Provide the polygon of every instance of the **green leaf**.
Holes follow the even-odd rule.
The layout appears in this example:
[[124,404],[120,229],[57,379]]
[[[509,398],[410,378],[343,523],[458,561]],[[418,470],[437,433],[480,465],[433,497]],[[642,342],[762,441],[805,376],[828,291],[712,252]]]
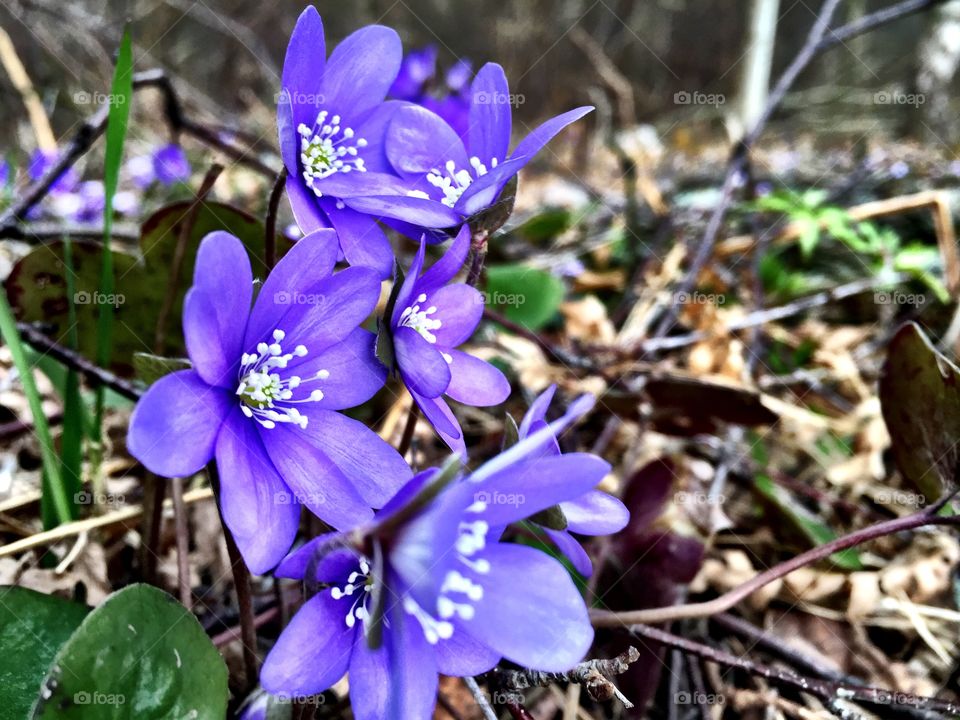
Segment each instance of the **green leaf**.
[[955,488],[960,469],[960,447],[956,444],[960,433],[960,369],[943,355],[937,351],[917,324],[907,323],[899,329],[891,341],[879,384],[879,396],[882,413],[891,437],[891,448],[894,460],[905,480],[922,493],[927,502],[933,502],[947,488]]
[[804,259],[809,259],[819,242],[820,238],[820,226],[818,221],[814,218],[808,217],[796,220],[801,225],[798,237],[798,244]]
[[575,215],[567,208],[549,208],[532,217],[516,228],[516,233],[531,242],[536,243],[550,240],[563,233],[571,227]]
[[44,480],[44,494],[49,492],[56,519],[61,523],[69,522],[73,511],[71,502],[66,494],[62,480],[60,463],[56,454],[48,422],[42,406],[42,402],[33,377],[33,367],[29,363],[16,327],[16,322],[11,308],[4,293],[0,293],[0,334],[10,349],[11,355],[20,377],[24,392],[27,398],[34,424],[34,430],[40,445]]
[[[66,370],[62,395],[64,404],[63,427],[61,438],[61,459],[62,475],[65,491],[70,498],[75,498],[82,488],[83,443],[85,432],[90,429],[86,415],[86,408],[81,394],[79,374],[73,367]],[[64,246],[68,284],[67,289],[68,315],[71,325],[67,335],[68,348],[76,350],[78,343],[73,285],[72,244],[66,239]],[[76,501],[71,506],[73,519],[78,516]]]
[[[116,323],[113,329],[110,369],[123,376],[134,375],[133,354],[152,348],[161,307],[172,284],[171,274],[177,246],[191,203],[179,202],[162,208],[143,223],[140,242],[141,254],[113,251],[114,293],[106,294],[100,290],[100,273],[102,265],[102,246],[98,243],[76,241],[72,244],[79,353],[96,362],[97,346],[98,306],[112,304]],[[70,329],[67,276],[63,241],[54,241],[32,251],[16,263],[6,282],[8,296],[20,319],[49,326],[52,337],[61,337]],[[241,210],[216,202],[205,202],[199,208],[187,239],[172,305],[168,316],[164,342],[157,354],[168,357],[186,356],[180,322],[183,298],[192,281],[196,252],[203,237],[216,230],[228,231],[243,241],[249,252],[255,275],[265,276],[263,225]],[[278,250],[289,246],[279,241]]]
[[[132,97],[133,63],[130,31],[126,27],[120,46],[110,94],[108,98],[109,106],[106,130],[106,143],[104,173],[104,232],[100,281],[100,292],[107,296],[114,294],[114,276],[111,240],[114,196],[118,186],[124,143],[127,132]],[[110,359],[114,308],[109,302],[98,305],[98,317],[96,333],[96,363],[102,367],[107,367]],[[103,387],[97,390],[94,426],[94,435],[99,438],[105,403]]]
[[46,676],[43,692],[36,702],[33,714],[34,720],[121,720],[147,718],[154,720],[222,720],[226,715],[228,694],[226,665],[194,616],[168,594],[152,586],[137,583],[115,593],[90,613],[57,654]]
[[133,362],[137,378],[149,386],[164,376],[177,371],[191,368],[192,364],[188,359],[164,357],[148,353],[138,352],[133,355]]
[[[798,502],[783,488],[776,485],[767,475],[759,474],[754,479],[756,489],[776,507],[787,520],[817,547],[833,540],[837,537],[833,530],[819,518]],[[840,568],[851,571],[862,570],[863,566],[858,553],[854,549],[850,548],[830,555],[830,559]]]
[[3,709],[3,717],[17,720],[28,717],[31,709],[41,690],[43,679],[56,653],[80,624],[89,611],[87,607],[61,598],[20,587],[0,586],[0,705]]
[[503,313],[508,319],[523,325],[532,330],[538,330],[554,318],[565,295],[565,286],[561,280],[548,272],[520,264],[505,264],[487,266],[487,284],[486,301],[490,307]]

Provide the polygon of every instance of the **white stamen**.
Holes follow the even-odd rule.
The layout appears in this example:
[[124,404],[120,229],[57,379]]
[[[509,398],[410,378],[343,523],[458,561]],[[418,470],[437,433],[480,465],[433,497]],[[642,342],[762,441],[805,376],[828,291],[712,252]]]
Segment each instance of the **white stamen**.
[[[470,169],[457,169],[455,162],[451,159],[444,163],[443,169],[435,168],[425,175],[427,182],[441,192],[443,196],[439,201],[452,208],[471,184],[477,179],[488,173],[488,169],[478,157],[474,156],[469,159]],[[421,190],[412,190],[406,194],[411,197],[429,198],[428,194]],[[498,163],[495,157],[490,162],[491,169],[496,167]]]
[[432,345],[438,340],[432,331],[439,329],[442,325],[442,321],[438,319],[429,317],[438,311],[435,306],[429,306],[426,310],[421,309],[421,304],[426,303],[427,298],[426,294],[421,293],[417,298],[415,303],[402,311],[398,325],[409,327],[417,332]]
[[339,115],[334,115],[327,123],[328,111],[322,110],[318,115],[312,129],[304,123],[299,124],[298,132],[301,137],[300,149],[304,180],[318,197],[323,197],[322,192],[312,185],[317,180],[321,180],[338,172],[347,173],[352,171],[366,172],[364,161],[358,151],[367,146],[366,140],[355,136],[354,129],[340,126],[341,119]]
[[297,345],[292,352],[284,353],[281,343],[285,338],[285,331],[276,328],[272,334],[274,342],[270,344],[263,342],[257,344],[257,353],[242,353],[237,392],[241,400],[241,410],[246,417],[256,419],[265,429],[274,429],[278,423],[290,423],[304,429],[309,421],[294,405],[304,403],[321,401],[325,397],[321,389],[312,390],[307,397],[294,399],[294,390],[306,383],[330,378],[328,370],[321,370],[306,379],[294,374],[284,378],[276,370],[284,370],[293,359],[307,356],[309,350],[303,345]]

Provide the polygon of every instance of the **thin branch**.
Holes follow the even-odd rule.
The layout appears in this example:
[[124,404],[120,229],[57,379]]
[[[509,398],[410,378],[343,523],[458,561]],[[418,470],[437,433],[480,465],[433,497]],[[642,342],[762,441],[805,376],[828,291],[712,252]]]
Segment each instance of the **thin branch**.
[[774,566],[712,600],[697,603],[621,612],[597,611],[591,613],[593,625],[597,627],[618,627],[645,624],[658,624],[684,619],[707,617],[726,611],[764,586],[800,568],[826,558],[835,553],[890,534],[932,525],[960,525],[960,516],[937,516],[939,504],[935,504],[917,513],[868,526],[807,551]]
[[279,204],[285,187],[287,176],[287,170],[285,166],[276,179],[269,197],[265,226],[265,261],[267,272],[271,271],[276,263],[276,229]]
[[582,662],[569,671],[556,673],[531,670],[496,669],[490,673],[499,687],[510,690],[520,690],[535,687],[545,687],[555,683],[573,683],[583,685],[593,700],[603,703],[617,696],[628,709],[634,707],[608,678],[625,673],[631,664],[639,660],[640,656],[639,651],[633,646],[612,659],[597,659]]
[[398,453],[403,457],[405,457],[411,446],[414,433],[420,413],[419,407],[411,397],[411,405],[400,443],[398,447]]
[[723,666],[739,669],[764,678],[774,684],[815,695],[825,700],[845,700],[889,707],[893,704],[911,706],[920,710],[926,710],[954,715],[960,713],[960,705],[935,698],[905,694],[865,685],[847,685],[831,681],[806,677],[789,670],[772,667],[705,645],[653,627],[642,625],[630,629],[633,634],[644,637]]
[[497,720],[497,717],[487,697],[474,678],[470,676],[465,676],[463,680],[465,684],[470,691],[483,715],[485,720]]
[[178,585],[180,601],[187,609],[192,609],[192,596],[190,579],[189,556],[189,531],[186,507],[184,503],[183,478],[177,477],[171,480],[171,493],[174,511],[178,574]]
[[135,401],[139,399],[143,391],[130,382],[121,378],[109,371],[101,368],[81,355],[55,342],[33,325],[21,322],[16,325],[24,341],[36,350],[55,359],[65,365],[75,369],[79,372],[94,386],[108,388],[129,399]]
[[223,516],[222,507],[219,501],[220,495],[220,484],[218,472],[215,463],[211,462],[206,466],[211,485],[218,500],[218,505],[237,597],[241,631],[242,648],[245,670],[245,694],[253,689],[258,684],[259,670],[259,663],[256,652],[257,645],[256,626],[253,609],[250,573]]

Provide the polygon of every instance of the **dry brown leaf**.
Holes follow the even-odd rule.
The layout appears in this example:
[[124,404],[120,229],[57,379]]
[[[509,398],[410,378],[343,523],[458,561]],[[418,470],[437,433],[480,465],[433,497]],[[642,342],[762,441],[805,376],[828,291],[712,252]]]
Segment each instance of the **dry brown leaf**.
[[611,343],[615,336],[615,329],[608,316],[607,309],[595,295],[587,295],[581,300],[565,302],[560,305],[560,310],[564,317],[566,334],[571,338],[587,343],[606,344]]

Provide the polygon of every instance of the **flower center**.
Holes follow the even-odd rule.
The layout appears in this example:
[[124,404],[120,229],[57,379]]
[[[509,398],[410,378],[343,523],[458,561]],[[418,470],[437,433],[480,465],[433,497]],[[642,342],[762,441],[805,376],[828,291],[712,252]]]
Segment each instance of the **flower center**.
[[358,156],[358,150],[367,146],[366,139],[356,137],[353,129],[349,127],[341,127],[341,116],[333,115],[328,123],[329,111],[323,110],[318,115],[312,129],[304,123],[299,124],[298,131],[301,138],[301,162],[303,166],[303,176],[306,183],[319,198],[323,193],[312,185],[317,180],[321,180],[338,172],[366,171],[363,159]]
[[321,389],[315,389],[307,397],[294,399],[294,390],[304,384],[329,378],[328,370],[321,370],[305,379],[293,374],[284,378],[278,370],[284,370],[290,361],[307,355],[307,347],[298,344],[292,352],[284,353],[281,343],[285,336],[284,330],[276,329],[272,335],[274,343],[260,342],[255,353],[243,353],[236,395],[240,398],[242,411],[246,417],[253,418],[267,429],[272,429],[279,423],[293,423],[304,429],[309,419],[296,408],[297,404],[320,401],[325,397]]
[[421,303],[426,303],[428,297],[422,293],[416,298],[416,303],[406,308],[401,314],[398,325],[413,329],[432,345],[438,340],[432,331],[439,329],[442,325],[442,320],[429,317],[438,311],[434,305],[421,310]]
[[[435,644],[441,639],[449,639],[455,630],[451,620],[455,618],[470,620],[475,616],[475,603],[481,600],[484,594],[483,586],[458,570],[454,569],[448,572],[444,578],[437,601],[435,616],[425,611],[410,597],[404,599],[404,610],[418,619],[428,643]],[[489,524],[482,520],[460,522],[460,534],[456,542],[457,561],[466,569],[482,576],[490,571],[490,564],[486,559],[472,557],[485,548]],[[485,503],[476,502],[466,510],[471,513],[479,513],[486,509]]]
[[[441,202],[449,207],[454,207],[464,192],[475,180],[488,172],[487,166],[482,163],[478,157],[474,156],[469,159],[471,169],[457,169],[456,164],[451,159],[446,162],[443,169],[434,168],[426,176],[427,181],[444,195]],[[413,197],[430,198],[425,192],[414,189],[407,194]],[[490,162],[491,169],[496,168],[498,163],[497,159],[493,158]]]
[[331,596],[335,601],[347,597],[352,597],[356,592],[357,596],[352,603],[345,617],[345,623],[348,628],[353,628],[358,620],[363,622],[369,615],[366,605],[368,600],[371,587],[371,581],[369,576],[370,568],[369,562],[364,558],[359,559],[359,570],[353,572],[348,576],[346,584],[342,587],[335,586],[331,588]]

